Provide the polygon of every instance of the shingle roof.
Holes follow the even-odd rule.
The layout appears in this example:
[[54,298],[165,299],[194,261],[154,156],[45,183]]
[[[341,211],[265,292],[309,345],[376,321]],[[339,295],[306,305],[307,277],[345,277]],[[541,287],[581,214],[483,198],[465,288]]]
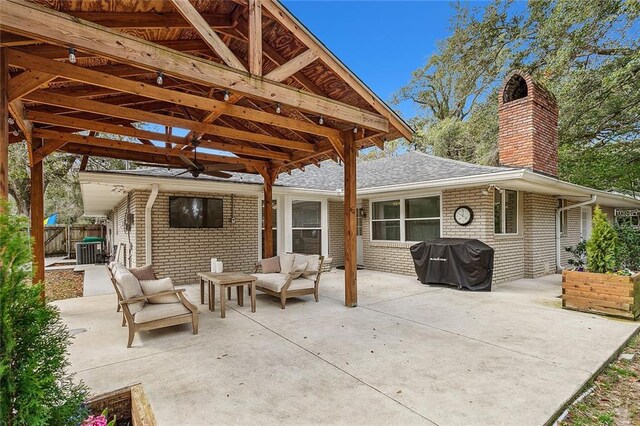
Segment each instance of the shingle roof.
[[[495,173],[513,169],[513,168],[484,166],[448,159],[414,151],[410,151],[399,156],[389,157],[368,161],[360,161],[357,165],[357,188],[361,189],[403,184],[418,183],[445,179]],[[343,188],[343,166],[331,161],[320,162],[320,168],[313,166],[307,166],[305,171],[295,170],[288,174],[281,174],[276,181],[276,186],[335,191]],[[221,179],[204,175],[200,176],[198,180],[206,180],[255,184],[262,184],[262,178],[257,175],[236,173],[230,172],[233,176],[228,179]],[[174,177],[184,170],[171,170],[158,168],[112,172],[143,176]],[[193,180],[191,175],[187,173],[178,177]]]

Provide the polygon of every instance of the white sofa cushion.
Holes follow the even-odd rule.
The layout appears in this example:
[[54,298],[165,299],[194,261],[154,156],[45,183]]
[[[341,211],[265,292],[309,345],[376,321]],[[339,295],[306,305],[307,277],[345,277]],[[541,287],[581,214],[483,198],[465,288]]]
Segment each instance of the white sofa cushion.
[[[127,270],[123,268],[119,268],[115,273],[114,277],[121,290],[124,299],[127,299],[144,295],[143,291],[137,278]],[[128,305],[131,314],[134,315],[144,308],[145,302],[141,300],[141,302],[132,303]]]
[[296,255],[284,253],[279,255],[280,261],[280,273],[284,274],[288,274],[293,269],[295,256]]
[[319,266],[320,256],[318,255],[307,255],[295,254],[294,265],[304,262],[308,262],[304,272],[302,276],[309,278],[313,277],[314,279],[317,274]]
[[139,324],[161,319],[168,318],[184,314],[189,314],[192,312],[181,303],[157,304],[150,304],[145,305],[143,309],[135,314],[134,319],[134,323]]
[[286,282],[288,274],[278,273],[273,273],[267,274],[261,273],[257,273],[252,275],[257,278],[256,282],[256,286],[262,287],[279,293]]
[[[151,280],[141,280],[140,284],[145,295],[150,296],[154,294],[166,291],[170,291],[175,289],[171,278],[166,278]],[[162,296],[150,297],[148,300],[149,303],[156,304],[177,303],[181,302],[176,294],[171,294]]]
[[296,279],[293,280],[290,285],[288,290],[294,290],[307,289],[314,288],[315,286],[315,281],[311,279],[307,278],[301,276],[300,278]]

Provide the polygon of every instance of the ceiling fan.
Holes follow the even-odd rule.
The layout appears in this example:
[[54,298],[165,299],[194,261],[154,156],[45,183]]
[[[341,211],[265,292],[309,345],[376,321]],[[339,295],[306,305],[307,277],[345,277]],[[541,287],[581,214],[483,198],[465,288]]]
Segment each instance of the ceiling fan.
[[[196,178],[203,174],[215,177],[227,179],[232,177],[230,173],[225,173],[225,171],[243,170],[246,166],[239,164],[228,164],[222,163],[205,165],[197,161],[197,149],[200,143],[198,139],[194,139],[190,142],[194,148],[194,156],[193,160],[184,155],[177,156],[186,164],[186,171],[176,174],[175,177],[180,176],[186,173],[190,173],[195,178]],[[184,169],[184,166],[161,164],[157,164],[139,163],[138,165],[150,167],[154,167],[172,169]]]

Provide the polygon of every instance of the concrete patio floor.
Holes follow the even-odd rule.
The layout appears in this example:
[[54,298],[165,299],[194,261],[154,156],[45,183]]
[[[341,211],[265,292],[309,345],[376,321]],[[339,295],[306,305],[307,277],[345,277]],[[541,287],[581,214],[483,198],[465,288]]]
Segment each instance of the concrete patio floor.
[[[193,336],[188,325],[137,334],[131,349],[126,349],[127,331],[120,326],[120,314],[115,311],[115,295],[104,295],[56,302],[68,327],[78,333],[70,349],[71,369],[98,394],[141,381],[160,425],[253,424],[437,424],[444,425],[495,424],[543,425],[638,328],[640,324],[560,309],[560,275],[533,280],[524,279],[493,287],[492,293],[473,293],[450,288],[422,286],[415,278],[365,270],[359,273],[359,308],[343,307],[343,272],[323,273],[319,304],[311,297],[289,300],[286,310],[281,310],[277,299],[259,294],[256,313],[252,313],[246,296],[244,307],[237,307],[235,300],[228,304],[226,320],[200,304],[200,334]],[[199,285],[186,286],[191,301],[200,302]]]

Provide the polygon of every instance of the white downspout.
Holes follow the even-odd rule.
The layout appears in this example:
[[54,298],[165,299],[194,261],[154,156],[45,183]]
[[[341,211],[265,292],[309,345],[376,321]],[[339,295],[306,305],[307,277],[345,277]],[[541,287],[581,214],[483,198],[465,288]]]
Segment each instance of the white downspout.
[[592,195],[590,200],[580,203],[556,209],[556,271],[559,272],[563,269],[561,262],[561,238],[560,229],[561,213],[568,210],[585,206],[590,205],[595,203],[598,195]]
[[152,227],[151,218],[152,208],[157,197],[159,188],[157,184],[151,184],[151,192],[146,205],[145,210],[145,264],[149,266],[152,262]]

